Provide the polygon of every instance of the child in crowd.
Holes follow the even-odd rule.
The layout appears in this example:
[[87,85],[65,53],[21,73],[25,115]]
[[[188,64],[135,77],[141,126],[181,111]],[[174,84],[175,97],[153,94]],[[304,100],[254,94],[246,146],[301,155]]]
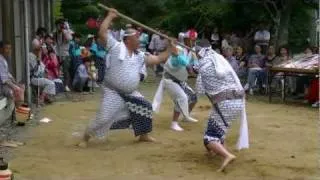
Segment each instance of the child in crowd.
[[80,64],[77,68],[73,82],[73,89],[78,92],[89,91],[90,91],[89,81],[95,79],[95,76],[90,69],[91,69],[91,60],[89,57],[85,57],[84,59],[83,57],[83,63]]

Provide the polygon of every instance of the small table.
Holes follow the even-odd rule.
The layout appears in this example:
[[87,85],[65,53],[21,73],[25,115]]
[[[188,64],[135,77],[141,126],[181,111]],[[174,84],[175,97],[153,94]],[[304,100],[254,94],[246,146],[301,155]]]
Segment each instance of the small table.
[[[302,74],[303,75],[308,75],[315,76],[319,74],[319,70],[317,69],[302,69],[290,68],[276,67],[272,67],[267,70],[268,74],[267,79],[268,77],[267,83],[268,81],[268,86],[269,102],[271,102],[272,98],[272,94],[271,85],[273,78],[277,73],[283,73],[283,75],[282,75],[284,79],[285,80],[287,76],[298,76]],[[285,90],[286,88],[286,84],[284,81],[284,88],[282,88],[282,101],[285,102],[286,96]]]

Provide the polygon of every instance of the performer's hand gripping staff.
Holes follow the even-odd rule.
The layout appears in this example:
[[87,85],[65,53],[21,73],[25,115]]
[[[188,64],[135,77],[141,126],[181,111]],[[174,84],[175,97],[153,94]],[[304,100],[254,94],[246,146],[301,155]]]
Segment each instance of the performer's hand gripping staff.
[[[141,27],[146,27],[150,29],[158,34],[160,34],[170,41],[169,46],[168,46],[166,51],[162,53],[161,52],[158,56],[152,55],[148,55],[146,59],[146,64],[149,65],[153,65],[163,63],[167,60],[169,56],[172,52],[174,53],[178,53],[176,46],[177,41],[173,38],[169,37],[166,35],[160,33],[152,29],[133,20],[130,20],[136,22],[134,23],[143,26]],[[109,29],[111,23],[113,20],[114,19],[121,15],[122,16],[121,17],[125,15],[122,15],[115,9],[111,8],[106,8],[109,12],[107,16],[102,23],[100,27],[99,34],[100,39],[101,43],[105,44],[108,43],[107,40],[108,39],[106,34],[108,34],[108,27]]]
[[[118,17],[118,16],[140,27],[141,27],[146,30],[153,33],[158,35],[164,38],[169,40],[170,41],[175,41],[174,39],[164,34],[159,32],[154,29],[139,22],[123,14],[112,8],[110,8],[100,3],[98,3],[98,6],[110,12],[111,10],[112,12],[114,17]],[[185,48],[186,48],[191,51],[195,51],[193,49],[187,46],[182,43],[178,42],[175,42],[179,45]]]

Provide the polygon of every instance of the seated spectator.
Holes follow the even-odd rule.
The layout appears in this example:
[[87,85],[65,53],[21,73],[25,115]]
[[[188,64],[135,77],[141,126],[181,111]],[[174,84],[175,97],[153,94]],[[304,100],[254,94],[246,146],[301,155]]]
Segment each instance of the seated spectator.
[[268,49],[267,54],[265,60],[266,66],[270,67],[271,65],[272,67],[273,62],[276,58],[276,56],[275,49],[273,45],[269,46]]
[[78,92],[89,91],[90,89],[89,84],[89,80],[94,80],[95,78],[93,74],[91,72],[90,74],[91,59],[88,57],[87,57],[83,59],[83,63],[79,65],[76,71],[75,76],[73,80],[73,89]]
[[308,101],[311,104],[315,103],[319,101],[319,78],[311,77],[301,77],[300,81],[302,81],[302,83],[300,85],[302,84],[302,87],[304,87],[304,99]]
[[50,80],[46,77],[45,70],[45,66],[41,60],[41,44],[38,42],[34,41],[32,45],[32,52],[30,52],[28,57],[29,59],[30,72],[31,84],[40,88],[44,90],[40,93],[40,95],[39,99],[40,103],[52,103],[54,97],[56,93],[56,89],[54,81]]
[[50,46],[46,46],[45,44],[42,48],[42,61],[45,66],[46,76],[47,79],[54,81],[56,88],[56,93],[59,93],[64,91],[64,87],[63,82],[60,78],[61,73],[60,71],[60,67],[57,56],[56,55],[54,49]]
[[236,60],[240,63],[238,64],[244,64],[241,66],[245,67],[247,64],[247,57],[245,53],[244,52],[243,48],[239,46],[238,45],[235,49],[235,56]]
[[91,63],[89,71],[88,71],[90,75],[93,78],[90,78],[89,83],[89,87],[91,87],[91,90],[94,91],[95,91],[95,88],[99,88],[100,86],[96,83],[98,75],[97,77],[97,73],[98,74],[94,61],[91,60]]
[[312,52],[315,54],[320,54],[320,47],[316,47],[316,46],[312,48]]
[[242,47],[239,46],[235,48],[235,57],[238,62],[239,66],[239,70],[238,75],[241,81],[245,78],[246,80],[247,74],[247,56],[244,52]]
[[[278,53],[278,55],[275,59],[272,64],[272,66],[280,66],[278,65],[289,63],[291,61],[291,57],[289,56],[289,52],[288,48],[284,47],[281,47]],[[288,81],[288,87],[290,91],[290,93],[293,93],[293,95],[296,91],[296,77],[287,77]],[[284,74],[282,73],[278,73],[276,79],[281,80],[282,84],[284,83],[284,79],[279,79],[279,75],[280,77]]]
[[234,47],[240,46],[241,42],[241,41],[236,32],[232,32],[230,38],[230,44],[233,48]]
[[311,81],[310,86],[308,90],[308,92],[305,98],[307,99],[309,103],[312,103],[312,107],[319,108],[319,77],[317,78],[315,78]]
[[51,35],[47,34],[49,35],[46,35],[44,39],[45,41],[45,43],[47,47],[51,47],[54,51],[55,54],[57,54],[56,47],[54,40],[54,39]]
[[289,62],[291,58],[290,58],[289,54],[289,50],[285,47],[281,47],[276,58],[275,59],[272,63],[272,66],[277,66],[281,64]]
[[45,66],[47,75],[47,78],[51,80],[57,79],[60,77],[59,68],[59,63],[56,55],[52,47],[46,45],[42,47],[42,61]]
[[304,51],[304,55],[308,57],[313,55],[313,51],[311,47],[307,47]]
[[[309,96],[310,92],[310,84],[311,86],[313,79],[314,81],[314,77],[306,75],[301,74],[296,77],[296,92],[298,96],[298,98],[303,97],[306,99],[308,99],[310,103],[315,103],[307,97],[314,97],[314,95]],[[301,58],[307,58],[313,55],[314,55],[311,47],[307,47],[304,51],[303,56],[302,54]],[[313,90],[313,92],[311,94],[315,92]]]
[[40,43],[41,45],[45,42],[44,40],[46,39],[44,39],[47,33],[47,29],[43,28],[44,27],[39,27],[36,32],[36,35],[34,39],[33,38],[33,43]]
[[228,47],[224,49],[224,53],[223,53],[225,57],[228,61],[236,73],[238,74],[239,70],[239,63],[233,55],[233,48],[229,47]]
[[24,96],[24,86],[17,83],[9,71],[7,60],[10,59],[11,55],[11,44],[8,42],[0,42],[0,94],[14,101],[17,108],[22,102],[23,104]]
[[266,81],[266,73],[264,68],[265,66],[265,61],[264,63],[265,57],[262,53],[261,55],[261,47],[258,45],[256,45],[255,48],[255,54],[252,54],[248,59],[248,74],[247,83],[245,86],[245,90],[249,90],[249,92],[252,96],[253,92],[253,87],[254,89],[256,85],[256,81],[257,81],[260,87],[260,89],[263,87],[265,87]]

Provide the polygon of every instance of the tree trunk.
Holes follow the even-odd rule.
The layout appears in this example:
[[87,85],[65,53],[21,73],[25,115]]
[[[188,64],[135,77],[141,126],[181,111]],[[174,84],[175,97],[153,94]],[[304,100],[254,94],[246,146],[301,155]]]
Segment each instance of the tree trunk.
[[271,41],[270,45],[271,43],[277,50],[278,48],[278,39],[279,35],[280,21],[280,15],[275,21],[274,19],[273,34],[271,36]]
[[318,10],[316,9],[313,9],[309,10],[309,13],[312,18],[312,21],[310,31],[309,30],[310,36],[309,34],[310,40],[310,44],[313,46],[318,46],[318,42],[317,39],[318,41],[317,34],[318,33],[317,26],[317,22],[316,22],[318,18]]
[[288,44],[289,32],[289,28],[291,16],[293,1],[291,0],[284,0],[284,4],[283,8],[281,12],[281,16],[280,20],[278,36],[276,45],[278,46],[276,47],[282,47],[280,46],[286,45]]

